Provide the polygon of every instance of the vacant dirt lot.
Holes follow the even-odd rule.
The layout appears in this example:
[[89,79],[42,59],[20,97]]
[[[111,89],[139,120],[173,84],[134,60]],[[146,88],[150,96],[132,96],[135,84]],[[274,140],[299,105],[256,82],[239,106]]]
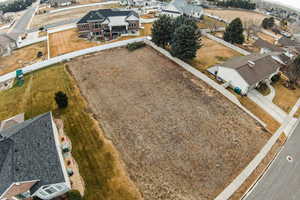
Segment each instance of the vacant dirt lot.
[[202,37],[202,47],[197,51],[197,55],[195,59],[191,62],[192,65],[202,71],[204,71],[209,67],[222,62],[226,61],[226,60],[235,56],[241,55],[237,52],[231,49],[216,42],[205,37]]
[[80,18],[84,16],[87,13],[92,10],[102,9],[109,8],[114,8],[119,7],[119,4],[110,4],[108,5],[96,6],[79,8],[68,10],[62,12],[54,13],[49,13],[37,15],[35,15],[31,24],[31,28],[42,27],[40,26],[45,26],[45,25],[67,20]]
[[[36,44],[35,44],[19,49],[13,51],[12,55],[3,57],[1,57],[0,62],[0,75],[4,74],[5,73],[13,71],[24,66],[29,65],[47,58],[47,51],[46,42],[41,42]],[[39,51],[43,52],[43,56],[39,58],[38,59],[37,54]]]
[[217,195],[229,183],[233,180],[258,152],[268,139],[267,135],[255,121],[217,92],[182,69],[149,47],[130,52],[124,48],[113,49],[76,59],[69,64],[69,68],[76,79],[92,110],[102,126],[107,137],[113,141],[126,165],[130,177],[137,185],[145,200],[188,200],[211,199]]
[[205,9],[204,13],[208,13],[213,15],[218,16],[228,21],[232,21],[234,19],[238,17],[244,22],[246,21],[250,21],[256,23],[261,24],[262,20],[266,17],[268,17],[268,16],[258,13],[249,11],[237,10],[233,10],[209,9]]

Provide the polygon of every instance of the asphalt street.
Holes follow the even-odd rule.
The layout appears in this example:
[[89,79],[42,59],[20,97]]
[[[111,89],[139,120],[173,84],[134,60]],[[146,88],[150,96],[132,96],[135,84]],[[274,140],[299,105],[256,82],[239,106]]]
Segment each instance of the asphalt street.
[[270,166],[266,173],[263,176],[256,184],[252,190],[248,194],[244,199],[245,200],[299,200],[300,194],[300,188],[299,190],[300,182],[300,145],[300,124],[298,124],[296,128],[277,157]]
[[27,32],[26,31],[27,27],[31,20],[31,19],[35,12],[36,8],[38,5],[38,3],[36,3],[34,4],[26,10],[26,11],[16,22],[12,28],[8,33],[9,36],[14,39],[17,40],[19,36]]

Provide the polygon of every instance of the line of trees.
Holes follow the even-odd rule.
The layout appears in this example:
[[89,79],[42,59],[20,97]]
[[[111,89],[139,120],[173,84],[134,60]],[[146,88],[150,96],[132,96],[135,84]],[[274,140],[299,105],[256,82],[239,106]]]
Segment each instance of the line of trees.
[[152,41],[157,45],[164,48],[170,47],[170,51],[172,55],[181,59],[186,60],[193,59],[196,55],[197,50],[201,47],[200,42],[201,32],[197,25],[195,20],[185,16],[180,16],[174,19],[173,19],[168,16],[164,15],[159,17],[159,19],[154,22],[152,29]]
[[252,10],[256,9],[256,4],[251,2],[248,0],[229,0],[225,1],[219,1],[215,4],[218,6],[223,7],[229,8],[227,7],[240,8],[245,9]]
[[9,1],[6,3],[0,4],[0,11],[4,12],[2,13],[11,12],[16,12],[24,10],[28,7],[32,5],[32,3],[36,1],[37,0],[16,0],[14,1]]

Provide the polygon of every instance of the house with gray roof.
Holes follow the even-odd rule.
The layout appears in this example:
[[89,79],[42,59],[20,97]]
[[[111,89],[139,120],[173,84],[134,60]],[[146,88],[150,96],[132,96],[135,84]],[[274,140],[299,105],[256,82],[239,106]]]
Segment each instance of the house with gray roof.
[[33,197],[35,196],[41,199],[49,200],[61,195],[70,190],[70,183],[64,163],[59,142],[58,131],[54,122],[51,112],[50,112],[16,124],[8,128],[3,129],[0,133],[0,200],[21,199]]
[[271,82],[272,77],[279,73],[281,67],[280,63],[276,61],[276,56],[269,54],[249,54],[251,55],[235,57],[222,64],[215,66],[216,70],[215,73],[216,77],[229,85],[229,86],[242,94],[247,94],[251,90],[259,87],[261,83]]
[[134,11],[130,10],[108,9],[100,9],[98,10],[94,10],[89,12],[77,22],[77,26],[80,37],[89,38],[93,38],[97,39],[106,40],[112,39],[121,35],[137,35],[140,27],[140,19],[138,14]]
[[49,0],[50,6],[53,7],[59,7],[68,6],[74,3],[76,3],[76,0]]
[[161,14],[163,15],[167,15],[171,17],[177,17],[183,15],[184,15],[198,19],[199,19],[202,17],[203,13],[204,12],[202,7],[197,5],[187,3],[187,1],[185,0],[173,0],[162,10]]

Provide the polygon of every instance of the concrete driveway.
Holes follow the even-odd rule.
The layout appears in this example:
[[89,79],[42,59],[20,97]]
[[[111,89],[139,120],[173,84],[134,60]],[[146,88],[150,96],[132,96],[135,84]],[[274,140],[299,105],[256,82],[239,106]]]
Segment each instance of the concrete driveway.
[[280,108],[276,105],[268,98],[259,93],[258,91],[254,89],[249,92],[247,96],[264,110],[268,113],[276,120],[280,123],[283,123],[286,117],[288,116],[286,112],[285,112]]

